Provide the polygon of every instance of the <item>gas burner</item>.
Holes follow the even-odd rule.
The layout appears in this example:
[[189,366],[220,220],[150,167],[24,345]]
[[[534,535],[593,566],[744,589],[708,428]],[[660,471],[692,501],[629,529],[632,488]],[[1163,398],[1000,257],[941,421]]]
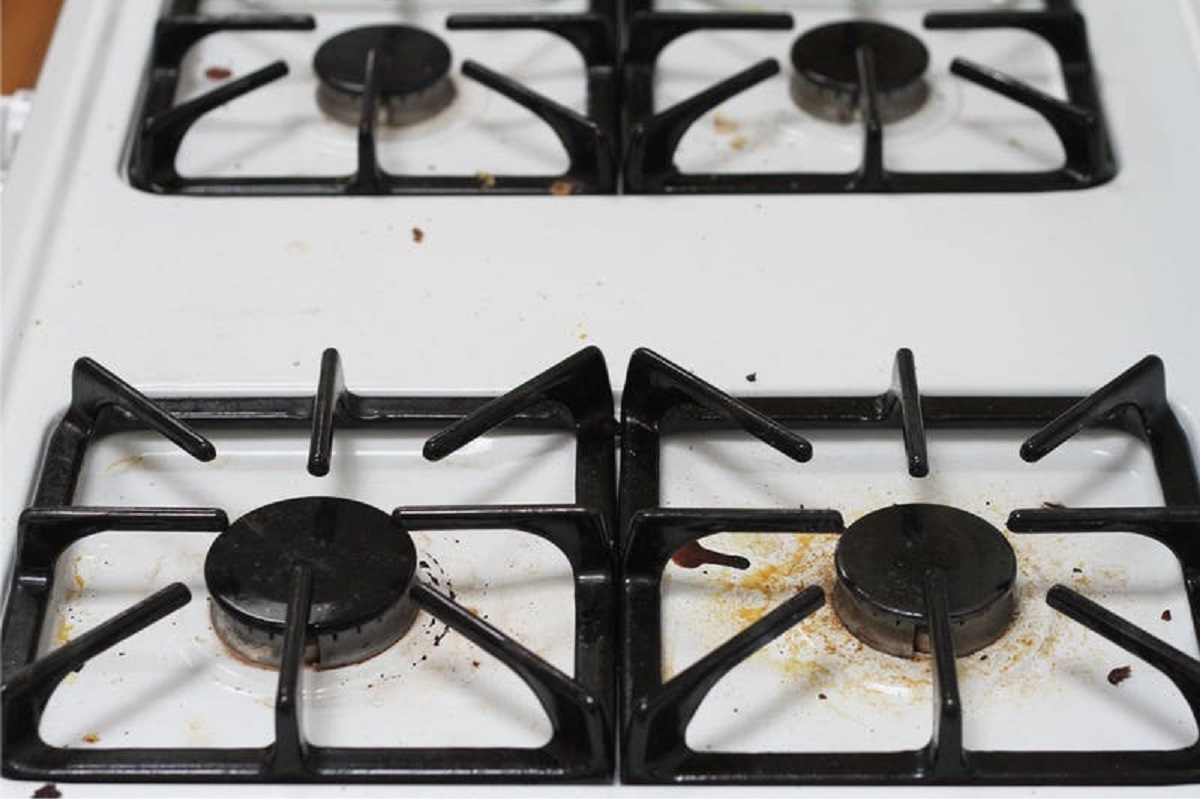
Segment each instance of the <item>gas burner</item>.
[[850,526],[839,540],[835,555],[837,578],[832,597],[835,610],[843,624],[863,642],[886,653],[904,657],[931,650],[925,588],[927,571],[936,570],[944,576],[953,639],[957,655],[971,654],[996,640],[1007,628],[1014,614],[1015,554],[1003,535],[985,520],[958,508],[929,504],[909,504],[887,507],[868,514]]
[[418,611],[409,596],[417,562],[415,547],[409,535],[394,525],[389,514],[354,500],[325,497],[308,497],[284,500],[255,509],[236,521],[213,542],[205,561],[205,580],[211,594],[213,627],[223,642],[238,654],[256,663],[278,667],[282,654],[291,576],[295,564],[308,563],[313,573],[313,595],[304,660],[326,669],[346,665],[371,657],[390,646],[409,629]]
[[855,120],[859,113],[860,80],[857,53],[860,48],[868,48],[873,56],[878,95],[878,109],[881,121],[886,123],[898,121],[913,114],[924,105],[930,90],[923,76],[929,65],[929,52],[920,40],[903,29],[877,22],[854,20],[816,27],[801,35],[792,46],[791,58],[795,71],[792,81],[792,97],[801,108],[822,119],[845,123]]
[[317,96],[319,106],[333,118],[352,124],[358,124],[367,81],[368,60],[371,52],[376,54],[379,121],[392,126],[412,125],[436,115],[453,101],[456,89],[449,77],[451,54],[446,44],[437,36],[420,28],[402,25],[380,25],[355,28],[338,34],[323,43],[314,56],[314,70],[320,81]]

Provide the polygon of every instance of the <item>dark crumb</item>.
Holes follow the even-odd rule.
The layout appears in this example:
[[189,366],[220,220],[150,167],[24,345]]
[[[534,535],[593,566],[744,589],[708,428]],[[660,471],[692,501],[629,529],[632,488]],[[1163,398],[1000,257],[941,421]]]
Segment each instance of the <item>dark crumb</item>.
[[1075,566],[1072,570],[1073,573],[1078,574],[1082,574],[1083,572],[1082,568],[1076,567]]
[[60,799],[63,795],[57,788],[55,784],[51,783],[47,783],[36,790],[31,796],[35,799]]
[[827,695],[823,693],[818,693],[817,698],[822,701],[824,701],[828,699]]
[[418,227],[412,227],[412,238],[415,243],[419,244],[423,242],[425,235],[424,231]]
[[1160,617],[1162,621],[1168,622],[1172,620],[1172,616],[1171,611],[1168,609],[1163,611]]
[[757,381],[757,372],[748,373],[745,377],[745,381],[753,383]]
[[1112,685],[1116,686],[1130,678],[1131,674],[1131,666],[1123,666],[1111,670],[1107,676],[1107,681]]
[[478,660],[472,660],[471,663],[474,668],[479,668],[481,664],[482,663]]
[[735,708],[732,709],[732,712],[735,713],[735,714],[741,712],[738,710],[740,709],[735,707]]
[[1042,508],[1050,510],[1061,510],[1066,509],[1067,506],[1063,504],[1058,502],[1047,501],[1042,503]]
[[229,68],[220,66],[212,66],[205,70],[205,77],[213,81],[225,80],[231,77],[233,73]]
[[984,661],[988,660],[989,656],[987,654],[983,654],[979,659],[980,661]]

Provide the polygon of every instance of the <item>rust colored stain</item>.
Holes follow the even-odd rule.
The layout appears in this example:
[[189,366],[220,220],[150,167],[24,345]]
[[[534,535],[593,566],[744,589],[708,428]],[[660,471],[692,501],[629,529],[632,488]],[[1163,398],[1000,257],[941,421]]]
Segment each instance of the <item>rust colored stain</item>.
[[742,570],[749,569],[750,562],[743,556],[725,554],[708,549],[698,542],[692,542],[683,546],[672,555],[672,561],[681,568],[693,569],[708,565],[717,565]]
[[574,193],[575,189],[575,183],[568,180],[556,180],[549,187],[550,194],[557,196],[568,196]]
[[412,227],[412,239],[415,243],[419,244],[423,242],[425,237],[425,233],[421,228],[417,227]]
[[95,744],[100,741],[100,737],[98,733],[90,732],[85,734],[82,738],[83,742],[90,744]]
[[226,67],[218,66],[210,66],[205,71],[205,77],[211,80],[216,81],[226,80],[232,76],[232,70]]

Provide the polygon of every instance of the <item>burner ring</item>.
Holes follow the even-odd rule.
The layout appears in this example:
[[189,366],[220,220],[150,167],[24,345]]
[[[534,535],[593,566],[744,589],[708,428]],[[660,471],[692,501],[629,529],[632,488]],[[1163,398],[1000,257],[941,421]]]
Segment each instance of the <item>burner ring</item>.
[[393,126],[411,125],[437,114],[454,100],[455,88],[449,77],[452,58],[448,46],[436,35],[420,28],[402,25],[378,25],[350,29],[336,35],[321,44],[314,57],[313,68],[320,82],[317,91],[318,105],[334,118],[349,124],[358,124],[366,85],[367,56],[373,49],[376,53],[379,121]]
[[792,81],[792,97],[801,108],[822,119],[843,123],[853,121],[859,114],[859,79],[856,53],[859,47],[869,47],[874,56],[879,114],[884,123],[898,121],[913,114],[923,106],[929,95],[929,88],[924,78],[929,65],[929,53],[920,39],[900,28],[872,21],[854,20],[823,25],[807,31],[793,43],[791,58],[795,72]]
[[1016,558],[1009,543],[997,529],[981,518],[957,508],[929,503],[890,506],[870,513],[851,525],[839,540],[835,554],[837,580],[832,596],[834,609],[842,623],[861,641],[885,653],[903,657],[930,651],[924,585],[926,571],[938,568],[945,576],[952,634],[957,656],[964,656],[987,646],[1002,635],[1013,618],[1015,607]]
[[416,549],[409,535],[395,526],[387,513],[357,501],[327,497],[306,497],[280,501],[255,509],[237,520],[213,542],[206,557],[204,575],[211,597],[213,628],[223,642],[241,656],[263,665],[278,666],[281,658],[292,567],[299,562],[310,564],[313,576],[313,593],[304,660],[324,668],[343,666],[371,657],[390,646],[409,629],[418,612],[409,595],[417,567]]

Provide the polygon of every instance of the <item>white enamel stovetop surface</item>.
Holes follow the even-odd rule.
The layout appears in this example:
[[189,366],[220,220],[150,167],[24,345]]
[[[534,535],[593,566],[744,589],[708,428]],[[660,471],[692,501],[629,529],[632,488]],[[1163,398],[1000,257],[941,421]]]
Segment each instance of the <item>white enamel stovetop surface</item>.
[[[887,385],[895,348],[913,348],[924,392],[1083,392],[1153,351],[1164,358],[1174,405],[1195,439],[1200,387],[1191,338],[1200,254],[1191,189],[1200,181],[1200,45],[1193,5],[1165,1],[1153,4],[1085,4],[1122,169],[1114,184],[1084,193],[996,196],[637,198],[222,200],[154,197],[128,189],[120,172],[122,147],[157,3],[69,2],[18,157],[4,189],[2,455],[2,561],[7,574],[12,533],[47,426],[67,401],[71,361],[89,354],[144,389],[166,393],[311,392],[322,347],[340,348],[351,387],[363,391],[496,392],[589,343],[603,348],[617,389],[630,351],[648,345],[719,385],[744,393],[876,393]],[[1036,473],[1082,500],[1091,495],[1071,474],[1074,463],[1113,462],[1111,485],[1126,502],[1153,501],[1142,454],[1098,438]],[[768,476],[761,485],[719,483],[684,450],[674,451],[685,478],[667,499],[691,504],[719,494],[745,504],[808,500],[802,489]],[[880,503],[922,491],[945,497],[1021,502],[1032,478],[989,464],[989,488],[959,485],[950,476],[915,487],[884,470],[873,487]],[[354,789],[362,795],[606,795],[610,788],[382,788]],[[123,788],[65,785],[65,796],[213,796],[211,786]],[[834,441],[805,468],[829,468],[815,493],[846,491],[840,469],[862,456]],[[99,460],[87,488],[98,496],[146,485]],[[934,440],[935,467],[981,457]],[[291,796],[295,788],[222,787],[229,796]],[[770,471],[730,443],[717,460]],[[782,791],[736,788],[720,795],[783,795]],[[1125,576],[1157,567],[1150,551]],[[335,788],[304,788],[306,796],[349,795]],[[28,795],[32,786],[4,783],[4,795]],[[638,788],[627,794],[677,795],[678,790]],[[1014,790],[1010,793],[1072,795],[1088,791]],[[762,590],[748,578],[727,593]],[[685,648],[668,654],[679,666],[693,656]],[[1177,624],[1172,641],[1196,651]],[[721,742],[719,726],[695,745]],[[864,508],[843,500],[848,521]],[[231,453],[255,450],[232,441]]]

